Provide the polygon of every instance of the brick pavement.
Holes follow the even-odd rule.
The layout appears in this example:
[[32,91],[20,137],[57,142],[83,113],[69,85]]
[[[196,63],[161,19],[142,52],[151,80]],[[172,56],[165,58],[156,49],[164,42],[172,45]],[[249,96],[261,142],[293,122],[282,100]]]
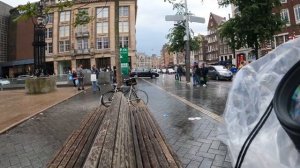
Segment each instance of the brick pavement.
[[[191,107],[186,105],[178,99],[175,99],[170,95],[163,91],[158,91],[153,85],[143,82],[143,87],[139,87],[149,94],[149,103],[148,105],[151,111],[158,122],[168,141],[176,152],[185,167],[190,168],[231,168],[231,162],[227,147],[227,146],[217,139],[218,129],[220,123],[204,114]],[[187,120],[191,117],[201,117],[201,120]],[[157,81],[148,80],[154,83]]]

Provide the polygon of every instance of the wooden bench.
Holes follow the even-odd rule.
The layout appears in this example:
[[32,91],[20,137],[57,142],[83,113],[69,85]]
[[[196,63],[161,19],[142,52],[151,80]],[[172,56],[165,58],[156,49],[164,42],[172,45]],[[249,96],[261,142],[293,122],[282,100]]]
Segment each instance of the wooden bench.
[[141,102],[134,106],[130,106],[126,98],[120,93],[115,93],[112,105],[108,108],[102,106],[86,117],[82,122],[80,128],[72,133],[63,146],[48,165],[49,168],[66,167],[105,168],[110,167],[119,168],[126,167],[131,168],[170,167],[172,168],[181,167],[181,163],[171,148],[166,142],[164,137],[158,125],[145,105]]
[[170,167],[172,168],[181,167],[181,163],[171,148],[166,142],[164,137],[158,125],[150,113],[147,107],[141,102],[135,106],[129,106],[126,98],[120,93],[115,93],[113,102],[104,118],[94,142],[85,162],[83,167],[87,168],[106,167],[113,167],[118,168],[127,167],[132,168],[139,167],[137,168],[147,167]]
[[82,121],[80,127],[71,134],[68,138],[63,146],[56,154],[53,159],[49,162],[47,166],[50,168],[67,167],[81,167],[85,160],[100,125],[107,111],[107,109],[103,107],[99,107],[101,108],[98,108],[94,111],[88,114]]

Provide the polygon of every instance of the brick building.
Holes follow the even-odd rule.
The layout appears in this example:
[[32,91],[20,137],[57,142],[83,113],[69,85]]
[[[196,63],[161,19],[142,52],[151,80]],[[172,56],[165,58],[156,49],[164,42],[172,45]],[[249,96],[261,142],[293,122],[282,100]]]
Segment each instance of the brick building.
[[[48,68],[57,75],[66,74],[69,69],[75,69],[79,64],[83,64],[83,68],[90,69],[94,64],[99,68],[105,68],[115,66],[115,33],[114,22],[115,14],[114,1],[97,0],[89,1],[77,0],[73,6],[62,11],[58,11],[57,0],[45,0],[46,4],[51,8],[48,17],[46,36],[46,63]],[[119,14],[120,18],[119,23],[120,40],[118,45],[129,48],[129,64],[130,68],[136,67],[136,60],[135,56],[136,48],[136,32],[135,28],[136,24],[137,6],[137,0],[120,0]],[[27,22],[25,26],[23,23],[16,23],[16,31],[11,38],[15,38],[16,53],[12,55],[10,61],[25,60],[22,58],[26,58],[26,62],[21,62],[21,64],[33,62],[33,49],[32,45],[33,37],[33,25]],[[74,27],[74,25],[76,14],[81,10],[85,10],[92,18],[89,24]],[[16,74],[17,69],[8,62],[5,70],[10,72],[10,74]],[[20,40],[19,30],[26,31],[27,38]],[[18,48],[19,43],[26,44],[26,49]],[[23,71],[22,73],[28,73],[28,67],[22,67]],[[23,52],[21,54],[17,52]]]

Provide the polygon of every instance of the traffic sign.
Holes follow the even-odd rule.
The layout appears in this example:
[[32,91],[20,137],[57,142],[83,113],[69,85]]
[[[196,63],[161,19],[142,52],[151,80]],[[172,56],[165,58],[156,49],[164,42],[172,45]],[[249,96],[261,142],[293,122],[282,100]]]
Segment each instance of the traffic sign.
[[166,15],[165,17],[165,21],[181,21],[185,20],[183,15]]
[[189,19],[190,22],[205,23],[205,18],[193,16],[190,16]]

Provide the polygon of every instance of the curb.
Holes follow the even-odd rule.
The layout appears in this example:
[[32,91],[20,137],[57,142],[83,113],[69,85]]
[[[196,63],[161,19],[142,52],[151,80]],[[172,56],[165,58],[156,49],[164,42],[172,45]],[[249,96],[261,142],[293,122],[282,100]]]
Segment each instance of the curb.
[[[58,102],[48,106],[45,108],[41,110],[36,112],[37,113],[32,114],[17,122],[16,122],[11,125],[7,127],[2,130],[0,130],[0,135],[7,132],[8,131],[13,128],[24,122],[33,117],[44,111],[61,103],[62,103],[67,100],[82,93],[83,91],[84,93],[83,89],[82,91],[78,91],[77,93],[66,98]],[[89,89],[90,89],[90,87],[86,88]]]

